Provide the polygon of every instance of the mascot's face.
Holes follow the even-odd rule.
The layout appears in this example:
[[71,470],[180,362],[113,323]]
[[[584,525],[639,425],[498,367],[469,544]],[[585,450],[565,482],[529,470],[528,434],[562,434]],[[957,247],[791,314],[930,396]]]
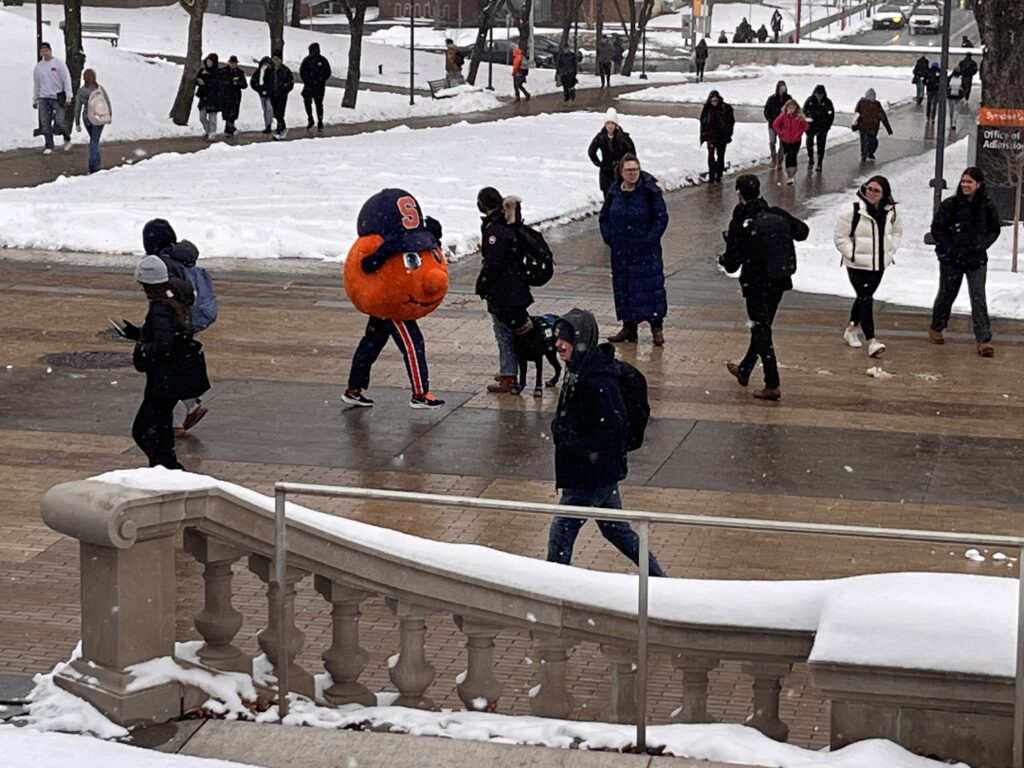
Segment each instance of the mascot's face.
[[357,239],[347,256],[344,272],[345,290],[356,308],[369,315],[399,320],[415,320],[425,316],[437,308],[445,296],[449,285],[447,262],[440,247],[427,250],[390,254],[382,267],[369,275],[361,265],[362,259],[377,250],[385,239],[378,235],[367,235]]
[[414,320],[424,317],[438,307],[446,294],[449,283],[447,261],[439,244],[440,228],[434,220],[428,220],[437,231],[436,237],[429,229],[418,203],[413,196],[401,189],[385,189],[370,198],[360,211],[357,226],[359,236],[350,250],[345,263],[344,280],[346,292],[357,309],[368,315],[398,320]]

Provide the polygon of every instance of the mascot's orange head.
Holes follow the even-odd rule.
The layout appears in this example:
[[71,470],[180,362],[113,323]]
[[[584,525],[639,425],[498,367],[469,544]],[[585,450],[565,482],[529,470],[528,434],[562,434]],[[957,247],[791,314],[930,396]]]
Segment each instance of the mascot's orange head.
[[349,252],[344,269],[344,282],[346,293],[357,309],[368,315],[399,320],[414,320],[425,316],[437,308],[446,294],[449,283],[447,263],[440,246],[441,226],[435,219],[424,217],[416,199],[406,191],[399,189],[384,189],[368,199],[360,211],[357,222],[358,237]]

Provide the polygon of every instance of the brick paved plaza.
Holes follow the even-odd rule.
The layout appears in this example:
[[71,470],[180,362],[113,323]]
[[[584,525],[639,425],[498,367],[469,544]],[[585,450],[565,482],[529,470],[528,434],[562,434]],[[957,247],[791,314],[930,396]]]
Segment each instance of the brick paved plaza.
[[[667,196],[672,219],[665,245],[671,312],[662,350],[645,340],[621,352],[648,374],[655,417],[645,448],[631,456],[631,475],[623,491],[626,506],[641,509],[790,520],[1021,534],[1024,402],[1020,393],[1024,323],[995,319],[996,358],[977,357],[966,317],[955,316],[945,347],[928,345],[926,312],[885,305],[878,313],[890,380],[868,378],[866,354],[843,345],[841,333],[848,308],[846,299],[789,293],[776,321],[776,345],[783,365],[781,404],[758,403],[725,372],[724,363],[741,355],[748,337],[736,283],[719,274],[713,259],[734,198],[728,177],[724,187],[694,187]],[[204,335],[214,387],[206,399],[211,414],[177,448],[187,467],[269,493],[275,480],[339,483],[499,498],[554,501],[552,450],[547,434],[554,393],[542,401],[483,393],[497,366],[490,320],[472,291],[477,256],[453,266],[454,285],[443,307],[420,323],[427,341],[433,392],[450,403],[439,413],[410,410],[401,357],[389,346],[373,370],[374,409],[344,410],[338,398],[365,319],[345,301],[338,265],[281,262],[270,265],[210,263],[221,299],[220,321]],[[102,352],[127,356],[132,348],[109,333],[107,318],[141,319],[145,304],[131,277],[130,258],[12,253],[0,261],[0,477],[6,498],[0,518],[0,674],[38,673],[67,657],[78,638],[78,557],[75,543],[48,530],[39,516],[41,494],[53,484],[145,462],[128,435],[143,381],[130,367],[72,368],[47,359],[63,353]],[[655,526],[651,542],[670,575],[730,579],[823,578],[882,571],[925,570],[1016,576],[1016,567],[933,546],[697,530],[678,526]],[[310,500],[310,506],[431,538],[481,544],[531,556],[544,556],[547,523],[535,517]],[[591,218],[553,234],[560,272],[538,295],[535,312],[558,312],[579,305],[593,310],[605,331],[614,328],[607,259]],[[791,742],[815,747],[827,744],[828,710],[799,665],[786,682],[782,716],[792,727]],[[443,706],[459,706],[453,678],[464,669],[461,635],[448,617],[429,623],[428,651],[438,676],[428,694]],[[499,711],[526,713],[532,674],[528,637],[507,633],[498,637],[499,676],[507,683]],[[373,690],[387,689],[387,658],[397,650],[396,621],[380,600],[364,603],[363,642],[371,657],[364,679]],[[607,668],[594,647],[583,644],[570,662],[579,718],[600,718]],[[319,654],[330,644],[329,607],[305,580],[299,587],[298,625],[307,633],[301,664],[320,672]],[[263,585],[239,563],[236,567],[236,605],[246,618],[238,643],[251,654],[267,617]],[[711,714],[738,722],[748,713],[750,679],[728,662],[713,675]],[[197,637],[190,624],[202,601],[198,564],[179,554],[178,639]],[[665,723],[680,700],[680,681],[666,658],[654,658],[651,686],[654,720]],[[626,572],[628,564],[587,525],[574,562],[588,568]],[[805,196],[842,187],[853,177],[849,146],[836,154],[834,179],[805,183]]]

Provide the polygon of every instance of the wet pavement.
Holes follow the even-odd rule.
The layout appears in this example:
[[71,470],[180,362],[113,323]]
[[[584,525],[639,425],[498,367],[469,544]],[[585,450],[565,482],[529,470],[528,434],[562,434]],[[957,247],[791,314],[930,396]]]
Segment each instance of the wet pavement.
[[[834,297],[787,293],[775,325],[784,393],[781,404],[758,403],[725,372],[724,363],[741,355],[749,335],[737,287],[714,263],[734,198],[729,175],[724,185],[697,185],[666,196],[672,217],[664,248],[671,310],[663,349],[646,338],[619,351],[648,374],[654,415],[646,446],[630,456],[631,476],[622,490],[627,506],[654,510],[949,530],[1021,533],[1024,401],[1020,394],[1024,323],[995,319],[996,358],[984,361],[975,354],[967,317],[955,316],[945,347],[926,343],[927,312],[889,304],[876,308],[880,335],[890,345],[882,364],[895,378],[880,381],[864,375],[871,360],[841,342],[848,302]],[[541,399],[484,393],[497,365],[490,320],[472,291],[476,261],[472,256],[453,266],[453,287],[443,307],[423,321],[434,393],[449,402],[440,413],[410,410],[404,367],[395,349],[386,348],[373,372],[374,409],[345,409],[338,398],[365,321],[343,298],[337,265],[290,261],[263,265],[210,262],[221,301],[221,318],[204,336],[214,388],[205,399],[211,413],[178,447],[185,466],[264,491],[281,478],[540,501],[555,500],[548,429],[554,392]],[[125,354],[130,348],[110,335],[107,318],[139,317],[145,308],[121,257],[6,252],[0,266],[0,476],[6,495],[0,522],[0,675],[39,671],[66,657],[77,640],[77,546],[46,529],[39,517],[39,497],[51,484],[143,462],[128,434],[143,382],[131,369],[58,366],[50,355],[96,352]],[[879,571],[938,570],[1014,576],[1013,565],[967,560],[961,552],[885,542],[815,539],[657,526],[651,541],[671,575],[714,578],[822,578]],[[312,506],[429,537],[479,543],[535,557],[544,553],[546,523],[535,518],[319,500]],[[606,253],[592,218],[557,229],[550,238],[558,258],[557,277],[537,293],[536,312],[561,311],[578,304],[593,310],[605,331],[614,327]],[[848,188],[865,170],[852,142],[830,151],[823,175],[799,176],[796,188],[769,188],[768,198],[804,215],[816,195]],[[819,746],[827,741],[828,709],[799,664],[787,681],[782,711],[796,743]],[[457,706],[450,681],[464,668],[460,637],[449,616],[429,622],[428,653],[439,674],[429,694],[442,705]],[[364,605],[363,644],[370,651],[367,685],[387,688],[387,658],[396,648],[395,620],[380,600]],[[512,633],[498,637],[499,676],[508,683],[501,712],[529,711],[528,638]],[[582,646],[570,662],[579,717],[594,717],[607,688],[606,668],[596,649]],[[330,639],[329,608],[305,582],[299,587],[299,611],[308,640],[299,660],[314,672]],[[884,137],[874,172],[930,148],[915,107],[894,114],[897,138]],[[713,715],[740,722],[749,706],[749,679],[731,662],[712,674]],[[250,653],[265,619],[265,596],[257,579],[238,565],[236,605],[246,617],[239,642]],[[651,697],[655,722],[666,722],[679,700],[679,679],[665,657],[652,662]],[[178,637],[189,637],[202,592],[196,564],[179,556]],[[629,564],[587,527],[579,540],[577,564],[625,572]]]

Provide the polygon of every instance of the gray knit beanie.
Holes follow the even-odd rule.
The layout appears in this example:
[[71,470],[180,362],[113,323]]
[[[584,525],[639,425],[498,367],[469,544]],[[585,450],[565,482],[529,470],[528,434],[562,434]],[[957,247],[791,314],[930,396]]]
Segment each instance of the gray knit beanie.
[[137,264],[134,274],[136,281],[145,284],[157,285],[169,282],[169,275],[167,267],[163,260],[156,256],[150,255],[145,257]]

